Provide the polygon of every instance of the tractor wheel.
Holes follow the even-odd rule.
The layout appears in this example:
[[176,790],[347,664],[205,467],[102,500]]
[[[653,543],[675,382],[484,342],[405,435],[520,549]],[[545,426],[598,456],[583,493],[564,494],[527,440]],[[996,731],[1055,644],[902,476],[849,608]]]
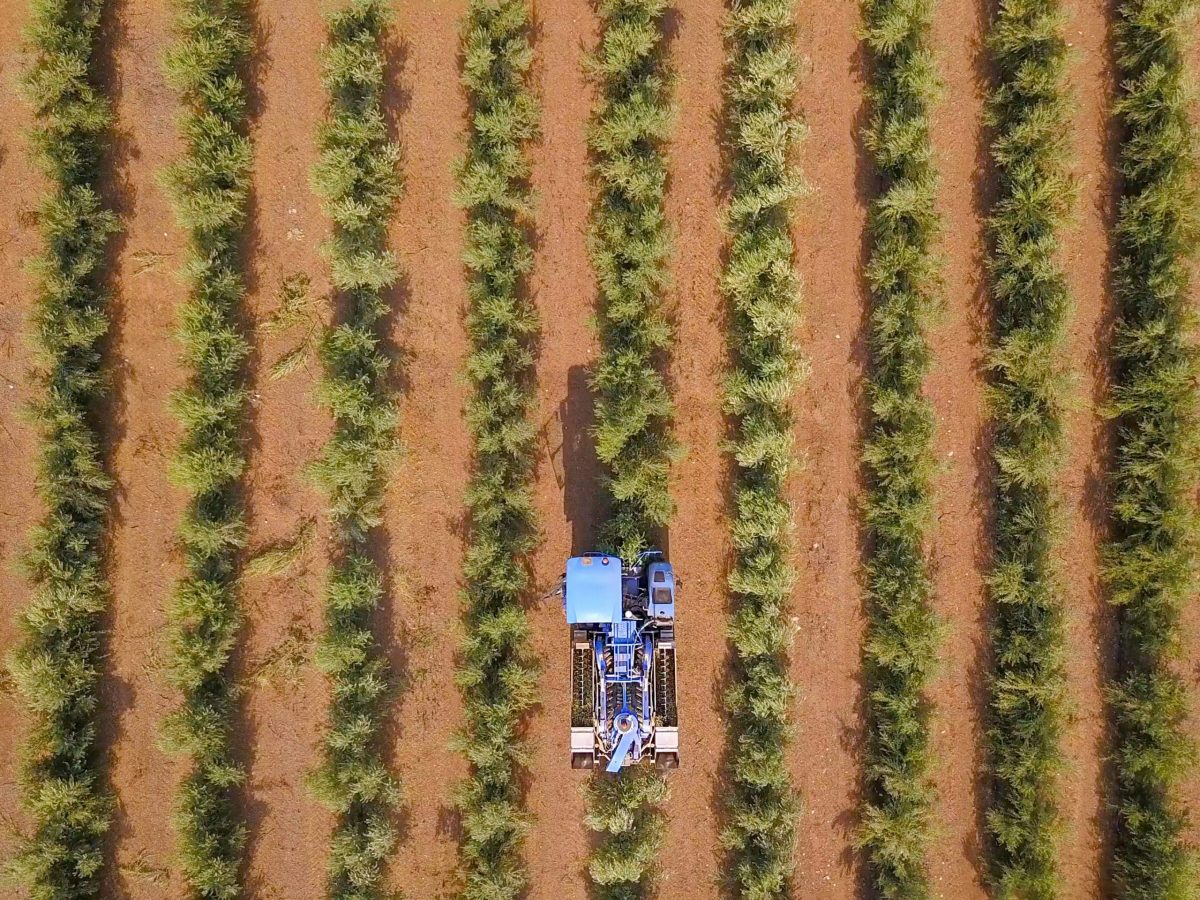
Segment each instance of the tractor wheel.
[[572,769],[580,770],[581,769],[591,769],[594,765],[594,755],[586,753],[573,753],[571,761]]
[[659,771],[665,771],[679,768],[679,758],[677,753],[662,753],[656,755],[655,761],[656,767]]

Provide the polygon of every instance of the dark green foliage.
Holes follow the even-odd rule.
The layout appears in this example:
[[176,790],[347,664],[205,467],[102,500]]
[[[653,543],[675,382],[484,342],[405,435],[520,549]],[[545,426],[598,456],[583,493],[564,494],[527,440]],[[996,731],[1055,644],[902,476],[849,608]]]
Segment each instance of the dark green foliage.
[[1190,0],[1128,0],[1120,5],[1115,37],[1123,90],[1116,111],[1124,129],[1120,158],[1124,193],[1116,226],[1115,286],[1119,307],[1113,342],[1114,378],[1112,413],[1117,423],[1115,471],[1112,475],[1114,539],[1107,549],[1105,575],[1120,621],[1119,674],[1111,692],[1117,728],[1117,826],[1113,884],[1118,897],[1151,900],[1192,897],[1195,892],[1194,850],[1183,841],[1187,818],[1174,789],[1195,761],[1194,749],[1185,734],[1186,688],[1171,663],[1178,650],[1180,608],[1194,596],[1196,525],[1194,505],[1197,470],[1197,382],[1200,372],[1194,342],[1195,315],[1189,300],[1189,260],[1197,241],[1196,133],[1188,115],[1191,96],[1187,88],[1184,50],[1196,7]]
[[[678,452],[670,431],[673,404],[660,365],[670,344],[671,327],[661,306],[670,244],[663,206],[668,171],[662,147],[672,124],[668,76],[662,48],[666,0],[598,0],[602,31],[599,45],[589,64],[600,98],[588,130],[592,181],[596,191],[589,232],[589,249],[599,288],[597,320],[601,353],[593,371],[596,454],[604,469],[609,514],[600,536],[600,547],[629,561],[656,542],[674,512],[668,485],[669,466]],[[666,790],[655,773],[626,771],[613,781],[598,772],[591,786],[590,824],[605,833],[588,866],[601,897],[636,897],[648,893],[660,829],[654,807]],[[620,806],[637,824],[613,829],[607,805]]]
[[529,164],[523,147],[536,134],[538,107],[526,81],[533,53],[529,43],[530,13],[527,0],[473,0],[469,6],[462,36],[463,81],[472,107],[467,154],[458,167],[459,201],[469,215],[464,260],[470,275],[467,327],[472,346],[466,369],[474,391],[466,409],[474,447],[474,466],[467,494],[471,530],[464,564],[466,637],[458,674],[467,720],[458,742],[472,769],[457,795],[463,826],[461,857],[465,881],[464,897],[491,900],[519,897],[527,882],[521,851],[526,825],[518,776],[524,749],[518,733],[522,715],[535,701],[536,673],[527,651],[528,627],[521,597],[530,589],[525,558],[536,542],[531,480],[535,463],[535,430],[529,418],[535,400],[533,343],[538,329],[536,310],[525,289],[531,266]]
[[165,180],[180,225],[189,233],[189,256],[184,271],[190,292],[182,310],[180,336],[190,381],[172,400],[185,431],[172,470],[174,481],[191,495],[179,532],[187,573],[176,586],[170,606],[170,681],[183,695],[182,705],[162,726],[166,748],[189,755],[193,765],[180,790],[175,815],[183,871],[192,897],[229,899],[241,895],[240,869],[247,830],[234,800],[245,775],[232,753],[231,736],[238,691],[229,664],[242,621],[238,598],[238,569],[246,532],[239,483],[246,462],[242,436],[247,400],[245,362],[250,346],[238,322],[244,293],[240,246],[247,214],[251,152],[246,132],[246,87],[240,71],[251,49],[250,24],[244,0],[175,0],[176,41],[167,58],[167,73],[181,95],[184,110],[180,122],[186,153],[166,172]]
[[319,393],[333,415],[334,431],[313,471],[328,496],[335,548],[326,600],[326,628],[317,651],[317,664],[329,679],[332,695],[322,763],[309,781],[315,794],[337,815],[328,865],[330,898],[361,900],[386,896],[383,868],[395,842],[394,809],[400,802],[400,789],[384,762],[380,747],[391,674],[371,629],[384,592],[381,573],[369,553],[369,536],[381,522],[386,467],[394,448],[395,409],[388,383],[390,359],[380,346],[381,322],[390,310],[384,293],[398,278],[397,265],[387,247],[387,225],[400,190],[398,171],[399,147],[389,141],[383,107],[387,6],[378,0],[349,0],[328,16],[329,37],[324,57],[324,83],[329,96],[329,114],[319,133],[321,158],[313,174],[314,186],[335,226],[327,251],[342,307],[341,320],[330,327],[322,342],[321,357],[325,372]]
[[800,294],[789,227],[792,202],[804,189],[792,160],[804,127],[790,110],[797,86],[797,61],[792,47],[793,11],[790,0],[735,0],[728,9],[726,107],[729,125],[732,189],[726,224],[732,239],[722,287],[730,308],[730,351],[734,366],[726,386],[725,406],[734,423],[729,449],[735,464],[732,535],[735,557],[729,580],[735,606],[728,634],[734,656],[732,684],[725,698],[730,724],[727,823],[721,839],[729,852],[738,897],[769,898],[786,896],[793,865],[798,807],[784,753],[791,734],[789,712],[794,690],[788,676],[787,654],[791,637],[788,612],[794,578],[788,539],[792,519],[785,488],[793,457],[791,398],[802,367],[794,337]]
[[1057,259],[1060,230],[1069,211],[1073,190],[1065,166],[1071,121],[1063,87],[1067,51],[1059,0],[1003,0],[987,38],[997,76],[989,99],[989,121],[997,133],[992,148],[998,191],[989,222],[991,251],[988,263],[994,307],[995,342],[990,357],[996,491],[994,512],[995,552],[989,584],[994,616],[992,639],[995,671],[990,685],[989,761],[992,786],[988,813],[993,875],[999,897],[1054,897],[1059,883],[1055,854],[1058,813],[1055,778],[1060,767],[1064,685],[1062,603],[1053,562],[1057,536],[1056,476],[1060,466],[1063,410],[1068,388],[1059,361],[1071,299]]
[[31,143],[50,185],[38,215],[45,249],[35,263],[38,285],[33,325],[39,364],[36,376],[44,393],[31,410],[42,437],[36,488],[47,513],[33,532],[26,564],[35,592],[20,618],[24,639],[10,659],[11,673],[33,719],[21,773],[25,806],[34,828],[8,866],[34,900],[98,897],[103,841],[110,823],[111,801],[102,784],[101,761],[96,751],[97,686],[103,653],[102,619],[109,597],[102,550],[111,482],[103,467],[95,408],[105,394],[101,347],[109,324],[101,272],[109,239],[117,229],[116,219],[97,193],[99,170],[110,122],[110,106],[96,84],[95,51],[103,0],[34,0],[29,37],[35,57],[24,84],[38,119]]
[[676,448],[669,431],[672,403],[659,363],[670,342],[671,328],[661,307],[669,242],[663,206],[667,169],[661,146],[672,124],[668,78],[662,58],[661,21],[667,7],[667,0],[603,0],[598,5],[602,23],[601,43],[590,64],[601,93],[589,130],[593,180],[597,190],[590,231],[590,253],[601,292],[598,319],[602,353],[592,375],[596,409],[596,453],[604,467],[611,508],[602,543],[626,560],[654,542],[656,530],[666,525],[674,511],[668,490],[668,470]]
[[879,194],[872,203],[870,218],[871,249],[867,272],[871,293],[870,339],[871,367],[867,390],[871,413],[863,457],[868,486],[863,515],[867,534],[868,634],[864,650],[869,730],[865,760],[865,792],[860,839],[870,862],[873,881],[881,898],[929,897],[926,861],[931,826],[930,739],[926,689],[936,663],[939,628],[930,607],[931,583],[926,551],[931,501],[933,412],[921,389],[931,361],[925,333],[937,289],[938,267],[934,246],[940,224],[936,208],[937,175],[931,149],[929,114],[939,84],[929,38],[934,0],[863,0],[864,40],[872,61],[871,120],[864,137],[880,180]]

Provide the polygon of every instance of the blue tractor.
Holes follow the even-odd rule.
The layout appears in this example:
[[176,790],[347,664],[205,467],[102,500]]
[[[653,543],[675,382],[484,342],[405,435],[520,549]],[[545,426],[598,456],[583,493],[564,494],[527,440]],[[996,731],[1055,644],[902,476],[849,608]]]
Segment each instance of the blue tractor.
[[590,768],[607,759],[606,770],[612,774],[644,760],[653,760],[659,768],[676,768],[679,760],[679,732],[676,700],[675,623],[676,578],[672,567],[659,550],[645,551],[630,563],[610,555],[589,553],[568,560],[562,586],[563,604],[571,634],[572,680],[570,747],[573,768]]

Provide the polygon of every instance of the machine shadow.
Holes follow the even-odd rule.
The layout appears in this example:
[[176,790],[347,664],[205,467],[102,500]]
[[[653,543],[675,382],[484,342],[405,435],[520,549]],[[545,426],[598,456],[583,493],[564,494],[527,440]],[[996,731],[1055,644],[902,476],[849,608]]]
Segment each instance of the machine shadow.
[[600,468],[596,455],[593,429],[594,401],[587,366],[577,364],[568,370],[566,395],[557,412],[563,440],[557,452],[551,451],[551,459],[559,485],[563,491],[563,514],[571,528],[571,556],[594,550],[599,521],[603,520],[605,502],[599,492]]

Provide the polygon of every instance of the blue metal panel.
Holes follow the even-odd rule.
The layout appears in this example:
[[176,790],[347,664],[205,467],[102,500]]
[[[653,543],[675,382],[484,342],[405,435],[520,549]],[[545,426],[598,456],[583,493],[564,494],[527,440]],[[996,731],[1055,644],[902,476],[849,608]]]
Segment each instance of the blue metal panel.
[[622,570],[621,560],[614,556],[573,557],[567,561],[565,592],[566,617],[569,624],[610,624],[622,621],[623,609],[621,584]]

